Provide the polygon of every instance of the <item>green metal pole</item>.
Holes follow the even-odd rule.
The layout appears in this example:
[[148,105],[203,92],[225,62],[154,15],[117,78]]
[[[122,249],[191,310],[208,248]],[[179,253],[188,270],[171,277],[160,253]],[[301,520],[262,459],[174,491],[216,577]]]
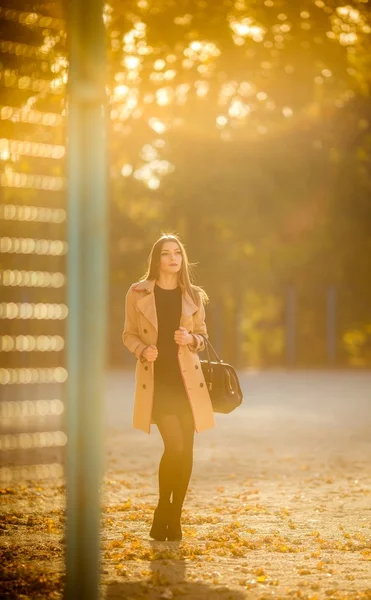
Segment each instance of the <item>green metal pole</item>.
[[105,137],[105,35],[103,21],[103,1],[90,0],[88,5],[82,0],[74,0],[69,3],[69,48],[68,145],[68,298],[69,312],[67,337],[68,343],[67,430],[68,437],[66,467],[67,477],[67,554],[67,577],[65,591],[65,600],[94,600],[98,598],[100,567],[100,485],[102,474],[102,407],[106,336],[107,258],[106,146]]

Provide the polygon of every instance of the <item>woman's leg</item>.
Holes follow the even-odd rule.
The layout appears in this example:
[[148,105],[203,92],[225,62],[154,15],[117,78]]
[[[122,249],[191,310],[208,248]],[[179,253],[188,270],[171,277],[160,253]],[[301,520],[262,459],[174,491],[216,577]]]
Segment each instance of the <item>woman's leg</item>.
[[192,472],[193,464],[194,429],[194,423],[192,413],[186,413],[180,417],[180,426],[182,431],[183,449],[182,456],[174,483],[173,490],[173,504],[174,510],[180,514],[183,506]]
[[186,494],[192,471],[193,463],[194,427],[193,417],[191,413],[186,413],[183,415],[164,415],[157,419],[157,425],[164,443],[164,452],[160,462],[159,471],[159,505],[166,504],[170,501],[171,493],[173,493],[173,505],[181,510]]
[[156,418],[157,425],[162,437],[164,444],[164,452],[160,462],[158,475],[159,485],[159,499],[157,508],[155,509],[152,526],[150,532],[150,537],[159,541],[163,541],[167,538],[168,532],[168,525],[171,518],[171,507],[170,498],[172,493],[177,470],[181,461],[183,446],[182,430],[180,426],[179,419],[173,415],[163,415]]
[[[168,541],[178,541],[182,539],[181,518],[182,509],[192,470],[193,460],[194,425],[192,413],[181,415],[166,415],[157,420],[158,427],[164,442],[164,453],[161,460],[159,470],[159,486],[160,496],[158,510],[169,509],[167,536]],[[170,504],[171,493],[173,495],[172,504]]]
[[164,451],[160,462],[158,474],[159,490],[159,506],[163,506],[169,504],[177,474],[181,469],[184,448],[183,433],[179,417],[175,415],[163,415],[156,418],[157,425],[164,443]]

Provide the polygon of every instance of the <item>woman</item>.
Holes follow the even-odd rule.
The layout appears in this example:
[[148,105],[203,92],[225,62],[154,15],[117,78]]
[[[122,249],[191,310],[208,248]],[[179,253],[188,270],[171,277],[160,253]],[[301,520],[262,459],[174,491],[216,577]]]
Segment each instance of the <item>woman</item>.
[[138,283],[132,285],[126,296],[125,326],[123,334],[123,343],[137,357],[135,398],[133,421],[133,427],[150,434],[151,422],[156,424],[162,437],[164,448],[158,471],[159,498],[149,536],[159,541],[174,541],[182,539],[181,514],[192,470],[194,434],[215,426],[212,405],[200,364],[198,352],[204,349],[206,331],[204,303],[209,299],[203,289],[190,282],[190,268],[185,249],[178,237],[174,235],[164,235],[153,244],[149,259],[148,271]]

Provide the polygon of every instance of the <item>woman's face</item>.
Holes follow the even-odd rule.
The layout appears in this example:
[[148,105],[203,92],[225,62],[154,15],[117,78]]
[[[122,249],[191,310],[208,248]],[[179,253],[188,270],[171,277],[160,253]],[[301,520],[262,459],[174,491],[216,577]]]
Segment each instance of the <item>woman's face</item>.
[[160,255],[160,259],[159,270],[164,273],[169,274],[179,273],[181,269],[183,259],[181,250],[179,246],[176,242],[168,241],[163,244]]

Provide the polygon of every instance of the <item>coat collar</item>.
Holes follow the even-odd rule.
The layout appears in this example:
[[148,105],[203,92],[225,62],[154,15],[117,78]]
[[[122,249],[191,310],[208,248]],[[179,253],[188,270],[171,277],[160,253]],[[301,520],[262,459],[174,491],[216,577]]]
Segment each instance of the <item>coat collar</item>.
[[[158,329],[158,325],[155,301],[154,289],[155,285],[155,280],[144,280],[133,286],[134,291],[144,291],[147,293],[139,299],[137,303],[138,308],[144,315],[154,326],[157,331]],[[182,292],[182,315],[186,316],[190,316],[196,312],[199,308],[192,299],[188,292]]]

